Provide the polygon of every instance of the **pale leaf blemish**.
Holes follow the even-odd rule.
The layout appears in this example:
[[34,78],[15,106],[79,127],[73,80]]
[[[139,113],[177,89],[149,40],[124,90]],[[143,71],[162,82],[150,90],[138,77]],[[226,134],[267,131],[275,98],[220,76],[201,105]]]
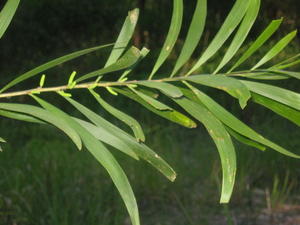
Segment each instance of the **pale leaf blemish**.
[[170,46],[167,46],[166,49],[166,51],[169,51],[170,50]]
[[135,24],[137,20],[138,16],[138,15],[137,11],[132,11],[129,15],[130,22],[133,24]]

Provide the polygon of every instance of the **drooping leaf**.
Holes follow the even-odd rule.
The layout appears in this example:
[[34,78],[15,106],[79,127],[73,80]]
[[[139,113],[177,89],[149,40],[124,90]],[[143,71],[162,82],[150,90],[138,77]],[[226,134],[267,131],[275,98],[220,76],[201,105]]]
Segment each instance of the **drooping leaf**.
[[229,73],[235,69],[244,62],[258,50],[273,34],[279,27],[282,22],[283,19],[282,18],[278,20],[273,20],[268,26],[251,45],[248,49],[239,59],[228,72]]
[[229,14],[225,20],[221,28],[220,28],[218,32],[205,51],[200,58],[188,73],[187,75],[191,74],[198,69],[206,62],[222,47],[225,42],[236,28],[241,21],[245,14],[249,6],[249,0],[237,0]]
[[197,124],[192,120],[186,116],[179,112],[173,109],[171,110],[167,110],[163,111],[159,110],[154,107],[153,107],[144,100],[138,96],[129,91],[122,89],[118,88],[114,88],[114,90],[123,95],[135,101],[140,104],[146,108],[150,111],[166,119],[176,123],[182,126],[189,128],[193,128],[197,127]]
[[159,56],[149,77],[149,79],[151,79],[165,61],[170,54],[177,40],[181,28],[183,13],[183,0],[173,0],[173,12],[172,16],[171,23],[166,39]]
[[66,100],[70,102],[73,106],[83,114],[98,127],[101,127],[111,133],[116,135],[119,138],[124,141],[127,145],[131,147],[132,151],[138,156],[142,158],[148,162],[152,165],[168,178],[168,179],[172,181],[176,178],[176,174],[172,168],[159,156],[154,152],[146,146],[138,142],[132,137],[127,134],[127,133],[116,127],[111,124],[98,115],[79,103],[70,98],[65,97]]
[[136,63],[140,56],[140,52],[137,48],[133,47],[131,47],[123,56],[114,63],[109,66],[106,67],[89,73],[82,76],[76,80],[77,83],[90,78],[97,76],[103,75],[109,73],[119,71],[128,68]]
[[296,54],[296,55],[284,60],[279,63],[276,64],[269,68],[270,69],[283,69],[291,67],[300,63],[300,59],[297,58],[300,58],[300,54]]
[[269,71],[280,74],[284,75],[298,79],[300,79],[300,72],[289,71],[283,70],[278,70],[273,69],[269,70]]
[[11,87],[38,74],[42,72],[58,65],[76,58],[86,54],[114,45],[112,44],[106,44],[108,45],[103,45],[91,48],[78,51],[61,57],[48,62],[33,69],[17,77],[1,89],[0,92],[1,93]]
[[191,115],[203,124],[212,138],[218,149],[221,160],[223,176],[221,196],[220,203],[228,203],[231,197],[235,181],[236,169],[236,156],[234,147],[231,140],[230,136],[221,122],[202,105],[195,102],[189,100],[185,97],[177,99],[172,99]]
[[80,138],[76,131],[75,131],[70,127],[68,123],[64,122],[66,121],[59,117],[57,117],[46,111],[40,108],[35,106],[22,104],[12,103],[0,103],[0,109],[28,114],[39,119],[47,122],[48,123],[53,125],[61,130],[67,135],[68,135],[73,142],[74,142],[78,149],[81,149],[82,147],[81,139]]
[[201,38],[205,25],[206,18],[207,12],[207,0],[197,0],[197,4],[194,13],[191,24],[190,25],[187,36],[180,54],[176,62],[175,66],[171,75],[172,78],[178,71],[189,59],[196,48]]
[[138,208],[134,194],[130,184],[126,175],[121,167],[114,157],[106,148],[103,144],[99,141],[87,130],[83,127],[77,122],[68,115],[56,107],[39,98],[35,96],[34,97],[35,100],[50,113],[58,118],[63,118],[72,128],[72,129],[77,131],[81,138],[85,146],[101,165],[106,169],[114,183],[120,194],[125,204],[131,219],[132,225],[140,225]]
[[165,94],[170,97],[177,98],[181,97],[183,95],[179,88],[178,88],[175,86],[165,82],[147,81],[139,81],[138,84],[139,85],[145,86],[151,88],[157,89],[164,93]]
[[133,131],[137,140],[140,141],[144,142],[145,140],[145,136],[143,131],[139,123],[135,119],[121,111],[117,109],[111,105],[101,98],[101,96],[94,91],[92,90],[90,90],[91,93],[102,107],[111,114],[129,126]]
[[251,95],[247,87],[240,82],[236,79],[231,78],[227,76],[221,75],[195,75],[188,77],[186,80],[196,83],[215,88],[220,89],[227,92],[227,93],[236,98],[239,99],[240,106],[243,108],[247,105],[247,101],[250,99]]
[[111,65],[116,62],[123,53],[125,50],[133,34],[138,20],[139,14],[139,9],[135,9],[133,10],[128,12],[128,16],[126,18],[119,35],[111,53],[104,67],[107,67]]
[[[193,87],[193,91],[201,102],[202,103],[208,108],[211,113],[212,113],[221,121],[227,126],[244,136],[261,144],[269,147],[273,149],[278,152],[288,156],[296,158],[300,158],[299,156],[287,150],[265,138],[256,132],[233,115],[212,99],[208,96],[199,90]],[[183,90],[184,94],[190,97],[194,97],[187,92]]]
[[252,140],[236,132],[232,129],[230,127],[226,126],[226,129],[230,135],[236,139],[238,141],[244,144],[258,149],[262,151],[265,151],[266,149],[267,148],[263,145],[259,144],[259,143]]
[[295,109],[300,110],[300,94],[286,89],[267,84],[257,82],[249,81],[243,81],[245,80],[241,81],[243,83],[253,92],[266,97],[274,100],[289,106],[290,107]]
[[147,56],[150,51],[150,50],[145,47],[143,47],[140,52],[140,57],[135,64],[134,64],[125,70],[118,80],[121,81],[126,78],[127,75],[132,72],[132,71],[139,63],[141,61]]
[[300,64],[300,59],[299,59],[295,61],[290,63],[280,65],[280,66],[274,68],[280,69],[283,69],[292,67],[297,65]]
[[258,72],[240,73],[236,73],[230,74],[227,76],[236,77],[242,77],[250,79],[263,80],[278,80],[289,79],[289,77],[283,74],[277,74],[273,72],[265,70],[264,71]]
[[252,94],[252,101],[261,105],[271,110],[281,116],[300,126],[300,111],[294,109],[278,102],[266,97],[253,93]]
[[283,38],[267,52],[263,58],[254,66],[253,66],[251,70],[256,70],[254,69],[258,68],[270,60],[282,51],[295,37],[297,33],[297,31],[294,31],[290,33]]
[[247,37],[257,17],[259,11],[260,5],[260,0],[251,0],[250,3],[249,7],[245,16],[233,40],[221,62],[218,66],[216,70],[215,69],[214,74],[217,74],[233,57],[239,49]]
[[137,95],[150,105],[155,108],[162,111],[164,110],[168,110],[172,111],[172,108],[171,108],[165,104],[145,94],[139,91],[134,88],[131,88],[129,85],[129,87],[133,92],[134,93]]
[[95,125],[89,122],[73,117],[72,118],[74,119],[83,127],[89,131],[96,138],[102,142],[107,144],[117,149],[136,160],[139,160],[139,157],[134,153],[132,153],[133,151],[131,146],[120,138],[120,137],[109,131],[109,130],[99,126],[95,126]]
[[9,25],[18,7],[20,0],[7,0],[7,1],[5,5],[1,11],[0,14],[0,40],[2,37]]
[[43,122],[43,121],[31,116],[25,114],[13,112],[10,111],[0,110],[0,116],[2,116],[8,118],[24,121],[29,122],[36,123],[40,123],[45,124],[45,122]]

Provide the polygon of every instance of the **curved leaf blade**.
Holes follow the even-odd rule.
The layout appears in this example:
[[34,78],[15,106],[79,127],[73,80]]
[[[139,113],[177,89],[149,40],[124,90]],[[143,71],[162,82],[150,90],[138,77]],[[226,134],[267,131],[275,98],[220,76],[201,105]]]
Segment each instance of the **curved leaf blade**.
[[3,8],[0,13],[0,40],[7,29],[18,7],[20,0],[8,0]]
[[225,91],[232,96],[238,99],[241,107],[243,108],[247,105],[247,101],[249,100],[251,96],[250,92],[246,86],[238,80],[224,75],[195,75],[188,77],[186,80],[196,83],[215,88]]
[[103,75],[109,73],[119,71],[128,68],[133,65],[137,62],[140,56],[140,52],[137,48],[133,47],[131,47],[121,58],[114,63],[109,66],[106,67],[89,73],[82,76],[76,80],[76,82],[80,82],[87,79],[97,76]]
[[294,109],[278,102],[258,94],[252,93],[252,101],[261,105],[271,110],[281,116],[289,120],[299,126],[300,126],[300,111]]
[[300,73],[298,72],[291,71],[281,70],[276,70],[272,69],[268,71],[273,72],[275,72],[276,73],[285,75],[291,77],[298,79],[300,79]]
[[0,103],[0,109],[17,112],[31,115],[32,116],[38,118],[51,124],[63,131],[72,140],[79,150],[82,148],[82,143],[80,138],[76,131],[75,131],[62,119],[58,117],[56,117],[50,113],[40,108],[35,106],[22,104],[12,103]]
[[76,58],[87,54],[107,47],[112,46],[112,44],[106,44],[108,45],[103,45],[91,48],[78,51],[72,53],[58,58],[50,61],[31,70],[19,76],[10,82],[0,90],[0,94],[1,93],[15,85],[36,75],[44,71],[54,67],[58,65]]
[[279,80],[288,79],[289,77],[283,74],[275,74],[270,71],[265,70],[265,71],[258,72],[242,73],[236,74],[238,73],[231,74],[227,76],[236,77],[242,77],[250,79],[265,80]]
[[140,225],[138,208],[134,194],[130,184],[126,175],[121,167],[117,161],[111,153],[107,150],[105,146],[92,135],[89,131],[84,128],[78,123],[68,115],[56,107],[39,98],[34,95],[34,98],[41,106],[54,115],[59,118],[63,118],[72,128],[77,131],[81,138],[85,146],[101,165],[106,169],[114,183],[120,194],[125,204],[131,219],[133,225]]
[[182,22],[183,12],[183,0],[173,0],[173,11],[172,16],[171,23],[166,39],[159,56],[149,77],[150,81],[154,75],[165,61],[170,54],[176,42],[180,32]]
[[181,113],[173,109],[169,111],[170,110],[162,111],[157,109],[148,104],[147,102],[138,96],[129,91],[122,89],[118,88],[114,88],[115,91],[135,101],[140,104],[146,108],[150,111],[166,119],[185,127],[189,128],[193,128],[197,127],[197,124],[192,120],[188,117]]
[[281,153],[290,157],[296,158],[300,158],[300,156],[297,155],[287,150],[265,138],[256,132],[254,130],[238,119],[233,115],[216,102],[208,96],[199,90],[193,87],[193,91],[201,102],[203,104],[221,121],[227,126],[244,136],[261,144],[269,147],[280,153]]
[[248,35],[257,17],[259,11],[260,5],[260,0],[251,0],[250,3],[249,7],[245,16],[233,40],[221,62],[218,66],[214,72],[214,74],[217,74],[234,56],[244,42]]
[[31,116],[25,114],[9,111],[4,110],[0,110],[0,116],[2,116],[8,118],[24,121],[28,122],[44,124],[46,123],[44,122],[43,121]]
[[117,136],[102,127],[98,126],[96,126],[93,124],[86,121],[82,120],[78,118],[72,117],[77,122],[83,127],[87,130],[96,138],[102,142],[107,144],[124,153],[136,160],[139,160],[138,156],[131,154],[127,154],[132,151],[132,150],[131,146],[127,144],[127,143]]
[[104,67],[107,67],[111,65],[116,62],[123,53],[125,50],[133,34],[138,20],[139,14],[139,8],[138,10],[137,8],[133,10],[128,12],[128,15],[125,20],[121,30],[115,44],[111,53]]
[[155,108],[161,111],[168,110],[172,111],[172,108],[171,108],[165,104],[147,95],[142,92],[136,90],[136,89],[129,86],[128,86],[132,92],[133,92],[141,98],[150,105]]
[[133,130],[133,134],[134,133],[137,140],[140,141],[144,142],[145,140],[145,136],[140,124],[132,117],[117,109],[109,104],[104,100],[103,100],[99,94],[92,90],[90,90],[90,92],[101,106],[112,115],[126,124]]
[[274,46],[268,51],[265,55],[251,70],[255,70],[257,68],[261,66],[273,58],[283,50],[295,37],[297,33],[297,31],[294,31],[288,34],[283,38]]
[[183,46],[180,54],[177,60],[174,68],[172,72],[171,77],[173,77],[178,71],[189,59],[196,48],[200,40],[204,30],[207,13],[207,0],[197,0],[197,4],[194,13],[188,32],[185,42]]
[[129,135],[125,132],[102,118],[98,115],[79,103],[70,98],[66,97],[64,98],[68,101],[77,109],[98,127],[105,129],[112,134],[115,134],[119,138],[125,142],[131,149],[135,155],[139,156],[148,162],[152,165],[163,174],[170,180],[172,181],[176,178],[176,174],[172,168],[159,156],[156,153],[146,146],[136,141],[133,137]]
[[294,65],[295,62],[295,65],[299,63],[298,62],[300,59],[297,59],[300,57],[300,53],[298,54],[297,54],[280,62],[276,64],[269,68],[270,69],[283,69]]
[[245,80],[241,81],[243,83],[253,92],[271,99],[289,106],[290,107],[295,109],[300,110],[300,94],[286,89],[267,84],[250,81],[243,81]]
[[238,141],[244,144],[258,149],[262,151],[265,151],[266,150],[266,146],[260,144],[250,139],[249,139],[242,135],[236,132],[227,126],[226,125],[226,129],[230,135],[236,139]]
[[150,88],[154,88],[159,90],[166,95],[170,97],[177,98],[181,97],[183,95],[179,88],[178,88],[175,86],[165,82],[147,81],[140,81],[139,80],[138,85],[142,85]]
[[203,124],[212,138],[218,149],[221,160],[223,176],[221,196],[220,203],[228,203],[230,199],[232,194],[235,181],[236,169],[236,155],[234,147],[231,139],[228,133],[225,128],[220,121],[203,106],[199,104],[189,100],[186,98],[182,98],[178,99],[172,99],[184,109],[191,115]]
[[250,0],[237,0],[229,14],[225,20],[222,26],[219,30],[218,32],[205,51],[200,58],[188,73],[187,75],[191,74],[198,69],[214,55],[222,46],[236,28],[241,21],[245,14],[248,8]]
[[268,25],[268,26],[259,36],[243,55],[239,59],[227,73],[229,73],[235,69],[244,62],[258,50],[273,34],[279,27],[282,22],[283,19],[281,18],[282,19],[274,20]]
[[121,80],[126,79],[127,75],[133,71],[133,70],[139,63],[141,61],[149,54],[150,50],[145,47],[143,47],[140,52],[140,57],[135,64],[134,64],[130,67],[125,70],[118,80],[119,81],[123,81]]

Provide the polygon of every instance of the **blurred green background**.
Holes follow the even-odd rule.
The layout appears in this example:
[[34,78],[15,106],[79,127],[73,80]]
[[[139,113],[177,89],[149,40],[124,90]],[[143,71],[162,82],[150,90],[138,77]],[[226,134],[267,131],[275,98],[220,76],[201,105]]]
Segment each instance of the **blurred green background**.
[[[140,121],[145,131],[147,139],[146,143],[165,158],[178,173],[178,179],[172,184],[146,163],[132,160],[112,149],[127,173],[137,197],[141,213],[142,223],[146,225],[208,225],[239,224],[243,225],[284,224],[300,224],[298,215],[300,206],[299,181],[300,176],[299,160],[290,159],[270,151],[262,152],[236,143],[238,160],[238,174],[235,189],[231,203],[226,206],[218,204],[221,181],[221,169],[216,149],[202,126],[191,130],[173,124],[158,117],[123,97],[114,97],[108,93],[104,93],[107,100],[136,118]],[[3,146],[4,152],[0,152],[0,225],[125,225],[130,224],[124,205],[107,174],[86,151],[78,152],[70,141],[61,133],[49,126],[28,124],[1,118],[0,128],[1,135],[9,142]],[[141,8],[139,24],[132,43],[139,47],[146,46],[152,50],[147,60],[138,67],[134,76],[139,79],[149,73],[162,45],[168,29],[172,7],[172,1],[142,0],[91,0],[87,1],[71,0],[23,0],[9,29],[0,42],[1,87],[15,76],[51,59],[80,49],[113,42],[116,38],[128,11],[136,7]],[[299,128],[262,107],[250,103],[242,113],[239,109],[238,104],[221,92],[206,89],[223,105],[264,135],[299,154],[300,138]],[[260,15],[245,45],[253,40],[268,24],[272,19],[284,18],[284,22],[280,29],[259,53],[247,65],[251,65],[271,46],[284,35],[300,26],[300,0],[263,0]],[[71,71],[76,70],[79,74],[102,67],[109,53],[108,49],[75,60],[48,71],[46,85],[66,83]],[[208,0],[209,9],[206,29],[200,45],[194,56],[197,57],[213,37],[233,4],[234,0]],[[168,74],[178,55],[192,16],[196,0],[185,0],[185,21],[178,44],[165,66],[159,72]],[[76,98],[119,126],[126,129],[120,122],[111,117],[84,93],[78,92]],[[299,37],[277,57],[273,62],[300,52],[300,41]],[[205,68],[208,72],[217,65],[226,49],[222,49]],[[299,92],[299,82],[289,81],[272,82]],[[38,86],[38,77],[15,88],[19,89]],[[81,116],[51,95],[46,98],[51,99],[74,115]],[[21,97],[12,100],[19,102],[30,102],[29,98]],[[0,6],[4,5],[5,1],[1,1]],[[299,71],[299,67],[293,68]]]

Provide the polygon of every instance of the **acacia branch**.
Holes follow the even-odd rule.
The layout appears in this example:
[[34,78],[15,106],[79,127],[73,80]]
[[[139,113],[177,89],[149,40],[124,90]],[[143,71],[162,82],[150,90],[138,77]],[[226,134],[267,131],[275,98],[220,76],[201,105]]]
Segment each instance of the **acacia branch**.
[[[9,92],[0,94],[0,98],[8,98],[27,95],[39,93],[51,92],[66,91],[74,89],[87,89],[97,87],[105,87],[122,86],[126,86],[132,84],[137,84],[142,81],[133,80],[131,81],[126,81],[120,82],[122,81],[108,82],[97,82],[99,83],[91,82],[79,84],[78,84],[71,88],[70,87],[69,85],[65,85],[50,87],[40,87],[19,91],[13,92]],[[182,77],[177,77],[175,78],[171,78],[152,80],[154,82],[165,82],[167,81],[172,82],[179,81],[185,79]],[[148,80],[143,80],[146,81]]]

